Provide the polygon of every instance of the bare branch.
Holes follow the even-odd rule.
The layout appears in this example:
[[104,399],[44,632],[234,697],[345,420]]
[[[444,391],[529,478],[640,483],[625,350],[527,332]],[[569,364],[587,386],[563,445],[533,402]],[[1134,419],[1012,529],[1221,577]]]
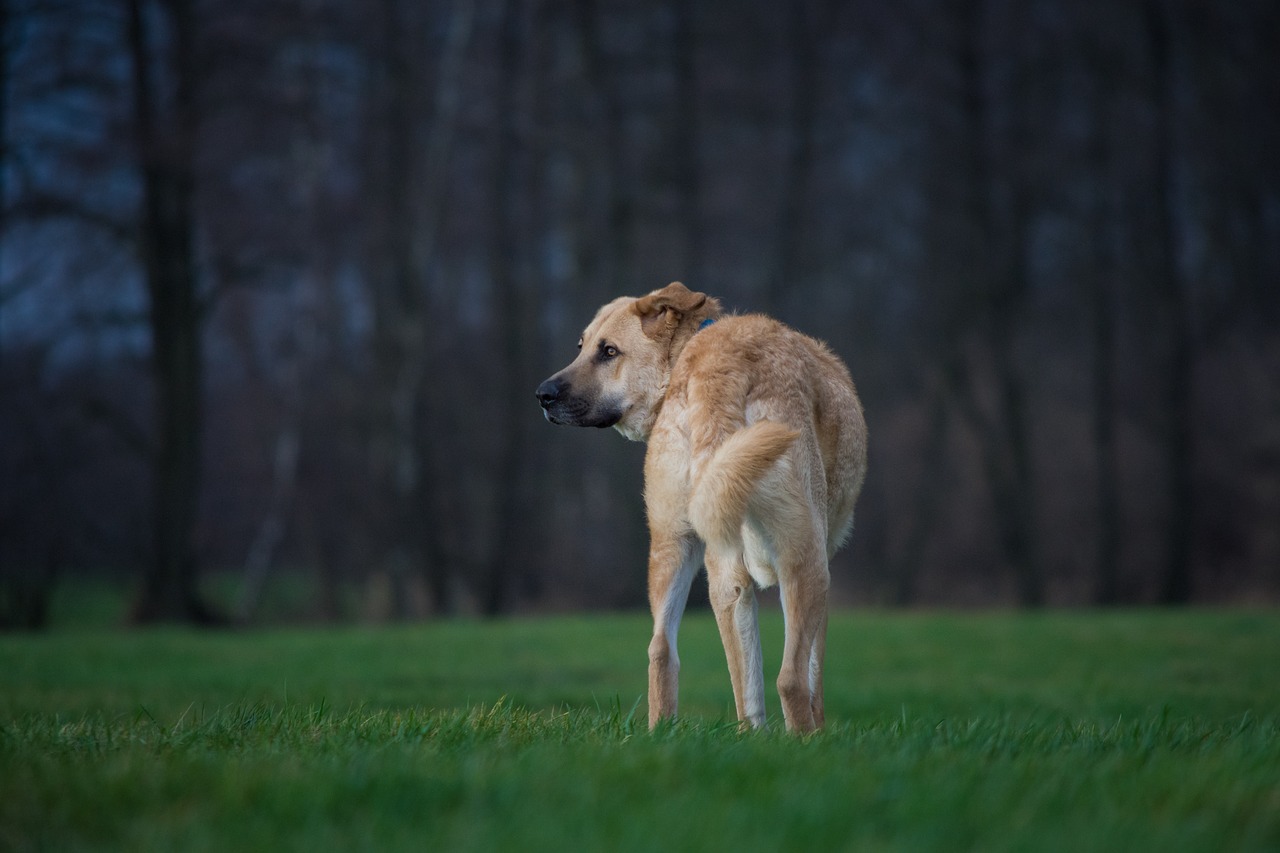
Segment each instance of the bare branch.
[[45,193],[27,193],[2,213],[5,222],[24,220],[30,222],[66,220],[79,222],[101,230],[120,242],[132,244],[135,240],[135,231],[132,222],[123,222],[112,214],[89,207],[78,200]]

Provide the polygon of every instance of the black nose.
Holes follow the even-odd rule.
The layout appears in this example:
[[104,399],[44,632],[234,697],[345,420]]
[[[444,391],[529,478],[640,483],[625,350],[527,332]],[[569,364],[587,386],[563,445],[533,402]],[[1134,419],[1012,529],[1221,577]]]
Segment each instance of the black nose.
[[536,391],[536,396],[543,408],[548,407],[562,397],[567,387],[567,383],[557,377],[553,376],[540,384]]

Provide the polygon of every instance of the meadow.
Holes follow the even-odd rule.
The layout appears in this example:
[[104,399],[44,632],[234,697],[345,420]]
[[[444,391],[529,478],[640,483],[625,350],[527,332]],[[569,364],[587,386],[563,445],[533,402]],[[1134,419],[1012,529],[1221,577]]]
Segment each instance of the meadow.
[[[727,675],[712,618],[691,612],[681,635],[681,720],[648,732],[644,703],[648,619],[643,614],[537,618],[330,629],[296,628],[205,633],[175,628],[128,632],[102,627],[0,637],[0,850],[903,850],[1280,850],[1280,612],[1237,610],[1010,613],[835,612],[829,630],[826,731],[803,739],[784,734],[770,687],[771,728],[745,735],[733,724]],[[776,612],[763,614],[766,666],[775,673],[783,628]]]

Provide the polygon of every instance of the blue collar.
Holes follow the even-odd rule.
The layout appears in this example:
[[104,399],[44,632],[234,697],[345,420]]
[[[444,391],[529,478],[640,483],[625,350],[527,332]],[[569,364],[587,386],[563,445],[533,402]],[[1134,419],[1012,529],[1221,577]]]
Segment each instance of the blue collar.
[[697,331],[701,331],[715,322],[715,318],[707,317],[699,326]]

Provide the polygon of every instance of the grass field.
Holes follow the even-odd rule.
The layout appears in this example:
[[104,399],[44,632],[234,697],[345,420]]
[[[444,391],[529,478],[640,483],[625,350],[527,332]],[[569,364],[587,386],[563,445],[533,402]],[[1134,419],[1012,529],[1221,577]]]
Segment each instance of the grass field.
[[[210,634],[174,629],[129,633],[102,629],[0,638],[0,850],[725,850],[1280,850],[1280,613],[1191,611],[1021,614],[833,614],[830,631],[826,732],[804,739],[735,730],[722,654],[711,617],[691,613],[682,634],[682,721],[649,734],[643,709],[648,619],[633,615],[430,624],[372,629],[250,631]],[[782,626],[776,614],[765,616],[766,666],[776,672]]]

